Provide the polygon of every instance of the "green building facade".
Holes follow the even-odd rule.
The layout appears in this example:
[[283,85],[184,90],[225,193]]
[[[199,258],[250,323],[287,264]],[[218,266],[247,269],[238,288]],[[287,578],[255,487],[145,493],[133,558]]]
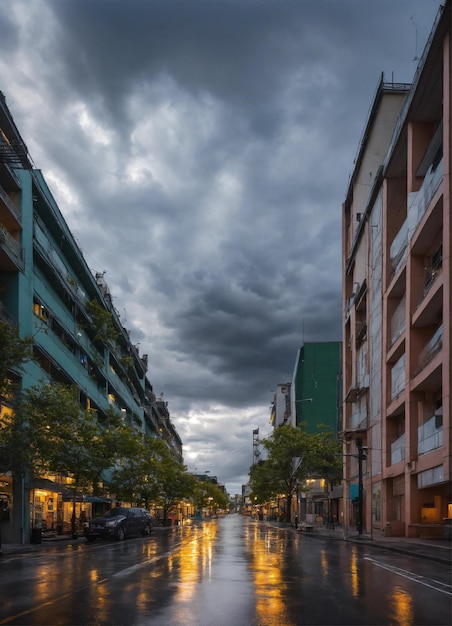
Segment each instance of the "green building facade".
[[298,351],[293,374],[291,390],[292,425],[297,426],[303,424],[307,432],[314,433],[320,430],[330,430],[336,434],[342,429],[341,408],[342,403],[341,380],[341,360],[342,342],[310,342],[304,344]]

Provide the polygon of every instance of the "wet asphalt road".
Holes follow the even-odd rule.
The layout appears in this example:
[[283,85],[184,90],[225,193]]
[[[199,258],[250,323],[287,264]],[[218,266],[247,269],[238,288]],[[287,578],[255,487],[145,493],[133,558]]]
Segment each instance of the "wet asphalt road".
[[301,535],[236,515],[231,515],[217,520],[155,532],[151,537],[130,539],[123,542],[107,542],[85,543],[22,556],[11,556],[0,561],[0,624],[56,625],[205,626],[385,625],[396,626],[444,625],[452,623],[452,585],[450,568],[445,565],[340,541]]

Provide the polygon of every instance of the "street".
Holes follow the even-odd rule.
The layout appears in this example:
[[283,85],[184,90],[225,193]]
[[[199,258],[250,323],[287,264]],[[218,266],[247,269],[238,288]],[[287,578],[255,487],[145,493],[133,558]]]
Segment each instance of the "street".
[[449,566],[421,559],[336,540],[300,534],[237,515],[170,529],[155,530],[150,537],[131,538],[123,542],[107,541],[85,542],[23,555],[11,555],[0,560],[0,624],[55,625],[163,625],[167,626],[338,625],[445,625],[451,623],[452,589]]

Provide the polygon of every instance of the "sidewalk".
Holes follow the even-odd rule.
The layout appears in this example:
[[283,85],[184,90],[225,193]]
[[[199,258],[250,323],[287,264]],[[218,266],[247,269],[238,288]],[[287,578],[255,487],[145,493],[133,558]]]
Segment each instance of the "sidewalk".
[[340,526],[330,529],[323,526],[315,526],[311,532],[302,532],[285,523],[267,521],[262,523],[278,527],[282,527],[310,538],[328,538],[334,540],[341,540],[363,545],[368,545],[377,548],[427,559],[450,565],[452,564],[452,543],[444,538],[421,538],[387,537],[381,534],[371,536],[367,534],[360,535],[356,532],[349,532],[344,537],[344,529]]

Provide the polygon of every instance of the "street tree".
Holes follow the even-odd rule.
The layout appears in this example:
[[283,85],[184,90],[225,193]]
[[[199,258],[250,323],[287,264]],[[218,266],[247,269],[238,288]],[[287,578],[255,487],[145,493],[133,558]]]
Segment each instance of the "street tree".
[[124,460],[113,472],[112,485],[113,490],[119,498],[149,507],[151,503],[157,508],[161,508],[163,512],[163,523],[166,524],[169,512],[183,500],[192,498],[194,488],[194,480],[183,464],[168,447],[164,440],[147,437],[143,437],[140,442],[136,442],[134,453]]
[[157,480],[155,485],[156,489],[154,500],[155,505],[163,510],[163,524],[167,525],[168,514],[184,500],[192,499],[195,488],[195,480],[192,474],[188,473],[186,466],[181,462],[167,446],[164,441],[159,441],[159,450],[157,458]]
[[71,522],[72,534],[76,533],[75,523],[76,519],[76,491],[92,489],[93,484],[112,463],[112,459],[103,452],[104,445],[103,430],[97,419],[95,412],[81,408],[79,400],[78,388],[57,383],[51,383],[33,387],[26,390],[22,404],[22,423],[23,439],[26,443],[25,460],[33,474],[57,473],[72,478],[71,488],[73,492],[73,506]]
[[[257,463],[250,468],[251,499],[257,504],[267,502],[272,498],[281,497],[289,503],[300,487],[305,485],[308,478],[321,477],[326,468],[334,477],[341,467],[341,461],[338,455],[340,451],[340,443],[334,440],[333,434],[329,432],[307,433],[303,427],[295,428],[286,424],[274,430],[269,437],[260,441],[267,452],[267,458],[261,463]],[[288,505],[285,512],[286,521],[290,521],[290,508]]]
[[98,486],[101,480],[105,483],[104,474],[104,470],[109,469],[111,475],[120,468],[133,461],[140,458],[143,437],[143,433],[125,421],[123,415],[111,408],[100,422],[101,437],[102,445],[96,447],[96,454],[97,462],[93,469],[92,486],[93,495],[98,495],[99,491]]
[[210,479],[202,480],[196,479],[195,487],[192,499],[195,506],[198,510],[202,510],[204,508],[212,509],[215,513],[218,509],[227,509],[229,502],[227,495],[214,483]]
[[149,508],[150,503],[158,496],[159,490],[158,481],[159,453],[161,444],[160,440],[146,436],[129,427],[125,433],[128,444],[124,454],[115,467],[112,475],[111,488],[119,500],[123,500]]
[[0,397],[4,397],[10,395],[13,389],[12,374],[14,370],[20,371],[24,363],[32,358],[32,338],[20,338],[17,328],[0,319]]

